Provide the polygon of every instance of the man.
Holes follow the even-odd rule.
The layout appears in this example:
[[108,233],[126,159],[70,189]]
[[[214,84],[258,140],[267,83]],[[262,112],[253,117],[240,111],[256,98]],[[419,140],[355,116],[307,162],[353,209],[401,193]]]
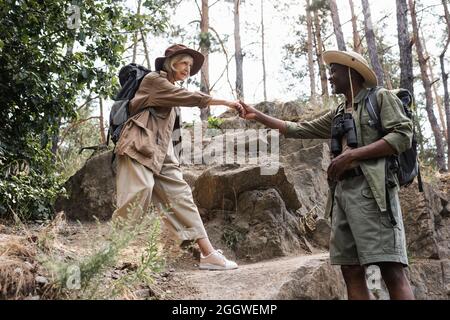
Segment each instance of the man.
[[[327,205],[327,216],[331,214],[332,228],[330,243],[330,259],[332,264],[340,265],[347,289],[349,299],[371,299],[371,294],[366,284],[365,268],[370,265],[378,265],[389,292],[391,299],[415,299],[404,270],[408,263],[407,259],[404,229],[398,195],[398,183],[394,174],[386,170],[386,161],[389,156],[403,152],[411,146],[412,136],[412,124],[410,119],[404,115],[401,102],[395,95],[383,88],[377,90],[376,96],[380,112],[380,120],[385,133],[381,134],[372,124],[365,103],[369,88],[378,86],[376,75],[362,56],[354,52],[338,51],[326,51],[323,55],[324,62],[331,67],[329,80],[334,94],[344,94],[345,102],[321,117],[309,122],[294,123],[277,119],[264,114],[252,107],[242,103],[246,111],[244,118],[258,121],[271,128],[280,130],[287,138],[332,138],[332,150],[335,154],[327,171],[330,189]],[[387,179],[395,181],[393,188],[386,185]]]

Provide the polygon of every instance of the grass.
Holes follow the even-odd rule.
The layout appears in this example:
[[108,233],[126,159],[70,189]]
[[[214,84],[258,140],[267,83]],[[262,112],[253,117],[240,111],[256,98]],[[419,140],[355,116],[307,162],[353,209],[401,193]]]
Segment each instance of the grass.
[[[81,224],[77,231],[84,233],[84,240],[77,240],[88,244],[86,248],[75,250],[61,241],[61,235],[67,232],[67,225],[62,214],[57,215],[55,219],[34,231],[17,220],[13,232],[17,235],[0,234],[0,299],[22,299],[32,296],[37,296],[41,299],[115,299],[136,298],[133,293],[137,287],[150,286],[153,282],[153,276],[164,268],[165,259],[161,251],[160,240],[160,218],[153,209],[142,217],[138,220],[132,221],[116,220],[105,225],[97,221],[97,234],[88,233]],[[117,264],[132,244],[138,245],[140,253],[131,257],[126,256],[126,260],[135,259],[137,263],[128,263],[134,267],[122,270]],[[121,271],[119,276],[111,277],[117,270]],[[101,229],[106,230],[106,234],[102,235]],[[41,277],[38,282],[36,277]]]
[[233,250],[236,250],[237,244],[243,240],[245,239],[245,235],[242,230],[241,230],[237,227],[230,226],[226,226],[223,231],[222,238],[225,243],[227,247]]

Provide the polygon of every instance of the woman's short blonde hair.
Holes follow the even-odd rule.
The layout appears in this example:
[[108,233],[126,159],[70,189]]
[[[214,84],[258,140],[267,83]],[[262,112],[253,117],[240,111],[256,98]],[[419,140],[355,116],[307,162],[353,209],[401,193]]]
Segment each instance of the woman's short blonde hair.
[[192,67],[194,60],[191,55],[187,54],[179,54],[174,56],[173,56],[165,60],[164,64],[162,69],[167,72],[172,72],[176,71],[174,67],[175,64],[181,61],[188,60],[190,63]]

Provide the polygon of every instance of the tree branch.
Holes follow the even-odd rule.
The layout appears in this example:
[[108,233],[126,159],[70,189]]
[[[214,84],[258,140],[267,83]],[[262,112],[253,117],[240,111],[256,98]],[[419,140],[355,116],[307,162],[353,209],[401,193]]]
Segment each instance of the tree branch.
[[199,12],[200,18],[201,20],[202,18],[202,12],[200,7],[198,3],[197,4],[197,0],[194,1],[196,5]]
[[81,105],[76,107],[76,111],[78,111],[84,107],[86,105],[93,100],[97,99],[98,98],[100,97],[98,96],[96,96],[92,98],[91,99],[90,95],[92,92],[89,94],[89,98]]
[[[134,44],[132,44],[124,50],[125,52],[129,50],[130,48],[134,47]],[[138,38],[138,42],[143,40],[142,39],[141,37],[139,40]]]
[[217,0],[217,1],[210,5],[209,4],[209,8],[210,8],[219,2],[221,0]]
[[[211,87],[210,90],[214,90],[213,89],[215,86],[223,76],[225,73],[225,71],[228,71],[228,66],[231,61],[234,57],[235,55],[233,54],[229,59],[227,62],[226,66],[219,77],[216,81]],[[233,89],[232,88],[232,93],[235,98],[235,94]]]
[[88,121],[92,119],[100,119],[100,117],[98,116],[91,116],[91,117],[84,119],[81,120],[72,124],[67,128],[65,129],[63,134],[58,144],[58,150],[62,143],[63,143],[65,138],[70,131],[74,128],[82,124],[83,123]]
[[[213,27],[209,26],[209,30],[210,28],[215,34],[218,40],[221,45],[223,51],[225,55],[226,61],[228,61],[229,61],[228,56],[228,54],[223,43],[223,42],[218,33]],[[228,68],[229,62],[227,62],[226,66],[227,80],[227,81],[229,85],[233,96],[236,97],[235,94],[232,84],[230,83],[229,76],[229,72]],[[212,90],[212,88],[209,89]]]

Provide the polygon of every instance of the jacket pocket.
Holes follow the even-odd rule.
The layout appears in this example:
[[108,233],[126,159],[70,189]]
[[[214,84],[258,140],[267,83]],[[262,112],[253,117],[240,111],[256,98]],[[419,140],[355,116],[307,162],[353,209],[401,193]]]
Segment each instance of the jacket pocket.
[[133,142],[134,147],[136,151],[144,156],[149,158],[153,157],[155,147],[156,143],[156,138],[154,133],[150,130],[146,128],[143,124],[138,121],[134,120],[134,122],[137,127],[137,133]]

